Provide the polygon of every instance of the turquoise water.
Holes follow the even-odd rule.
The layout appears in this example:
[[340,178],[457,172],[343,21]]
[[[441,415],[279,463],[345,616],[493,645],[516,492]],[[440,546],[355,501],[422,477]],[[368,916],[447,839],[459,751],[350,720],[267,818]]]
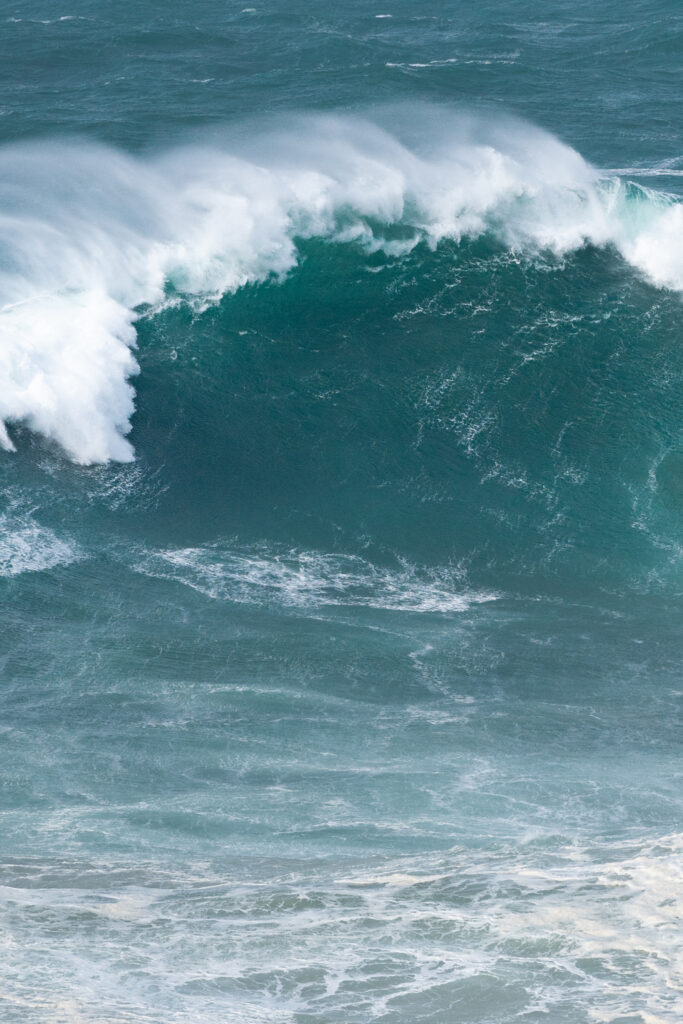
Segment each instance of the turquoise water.
[[1,642],[0,1018],[12,1024],[511,1024],[677,1024],[683,1015],[681,698],[683,529],[682,349],[683,227],[680,81],[683,17],[673,2],[421,4],[198,3],[42,2],[6,4],[0,27],[0,544]]

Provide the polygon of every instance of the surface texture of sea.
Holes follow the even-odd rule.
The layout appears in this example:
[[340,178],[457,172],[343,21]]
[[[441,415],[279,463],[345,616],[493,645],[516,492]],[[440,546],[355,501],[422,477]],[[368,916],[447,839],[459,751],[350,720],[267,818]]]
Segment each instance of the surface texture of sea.
[[5,0],[0,8],[0,594],[0,1020],[10,1024],[674,1024],[683,1020],[683,784],[681,757],[683,561],[683,170],[682,117],[683,9],[672,0],[505,2],[230,0]]

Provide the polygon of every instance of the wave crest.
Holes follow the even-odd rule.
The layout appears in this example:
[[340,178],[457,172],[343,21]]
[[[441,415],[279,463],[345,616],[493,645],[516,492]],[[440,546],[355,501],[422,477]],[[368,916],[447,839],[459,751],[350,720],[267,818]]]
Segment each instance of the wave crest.
[[6,424],[21,422],[59,443],[76,462],[129,461],[134,453],[127,437],[135,404],[130,379],[137,371],[134,324],[140,308],[162,305],[168,288],[201,306],[248,283],[286,274],[297,262],[297,239],[318,237],[402,256],[422,241],[435,248],[441,240],[491,234],[514,251],[568,253],[588,244],[610,245],[656,286],[683,290],[683,207],[665,194],[624,184],[618,177],[602,178],[576,152],[550,135],[518,121],[489,122],[432,108],[405,109],[391,115],[392,131],[364,119],[334,116],[300,118],[277,130],[241,137],[236,130],[220,144],[192,144],[152,157],[133,159],[100,145],[46,142],[12,146],[0,151],[0,445],[13,448]]

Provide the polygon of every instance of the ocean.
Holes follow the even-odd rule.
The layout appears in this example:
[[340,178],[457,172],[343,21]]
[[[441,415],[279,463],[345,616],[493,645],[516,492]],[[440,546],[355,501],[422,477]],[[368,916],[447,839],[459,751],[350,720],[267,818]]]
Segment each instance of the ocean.
[[680,334],[683,285],[682,8],[671,0],[359,3],[203,0],[5,0],[0,13],[0,798],[0,1020],[15,1024],[678,1024],[683,1018],[683,764],[681,759],[683,562],[683,351]]

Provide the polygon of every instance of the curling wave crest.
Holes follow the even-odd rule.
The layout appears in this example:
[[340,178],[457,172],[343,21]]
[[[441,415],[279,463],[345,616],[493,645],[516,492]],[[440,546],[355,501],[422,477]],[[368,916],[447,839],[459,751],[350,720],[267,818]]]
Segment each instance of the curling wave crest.
[[14,446],[6,425],[20,422],[60,444],[74,461],[85,464],[134,458],[128,435],[134,410],[135,322],[142,307],[156,309],[172,296],[204,305],[245,284],[285,274],[297,263],[297,240],[318,237],[400,257],[422,242],[434,247],[442,240],[490,234],[505,246],[527,254],[545,250],[560,255],[587,245],[612,246],[654,285],[683,290],[683,206],[669,196],[598,174],[579,154],[550,135],[518,121],[496,121],[412,106],[367,120],[332,115],[294,119],[287,126],[248,135],[236,129],[209,143],[198,142],[140,159],[92,143],[34,142],[0,149],[0,444],[9,451]]

